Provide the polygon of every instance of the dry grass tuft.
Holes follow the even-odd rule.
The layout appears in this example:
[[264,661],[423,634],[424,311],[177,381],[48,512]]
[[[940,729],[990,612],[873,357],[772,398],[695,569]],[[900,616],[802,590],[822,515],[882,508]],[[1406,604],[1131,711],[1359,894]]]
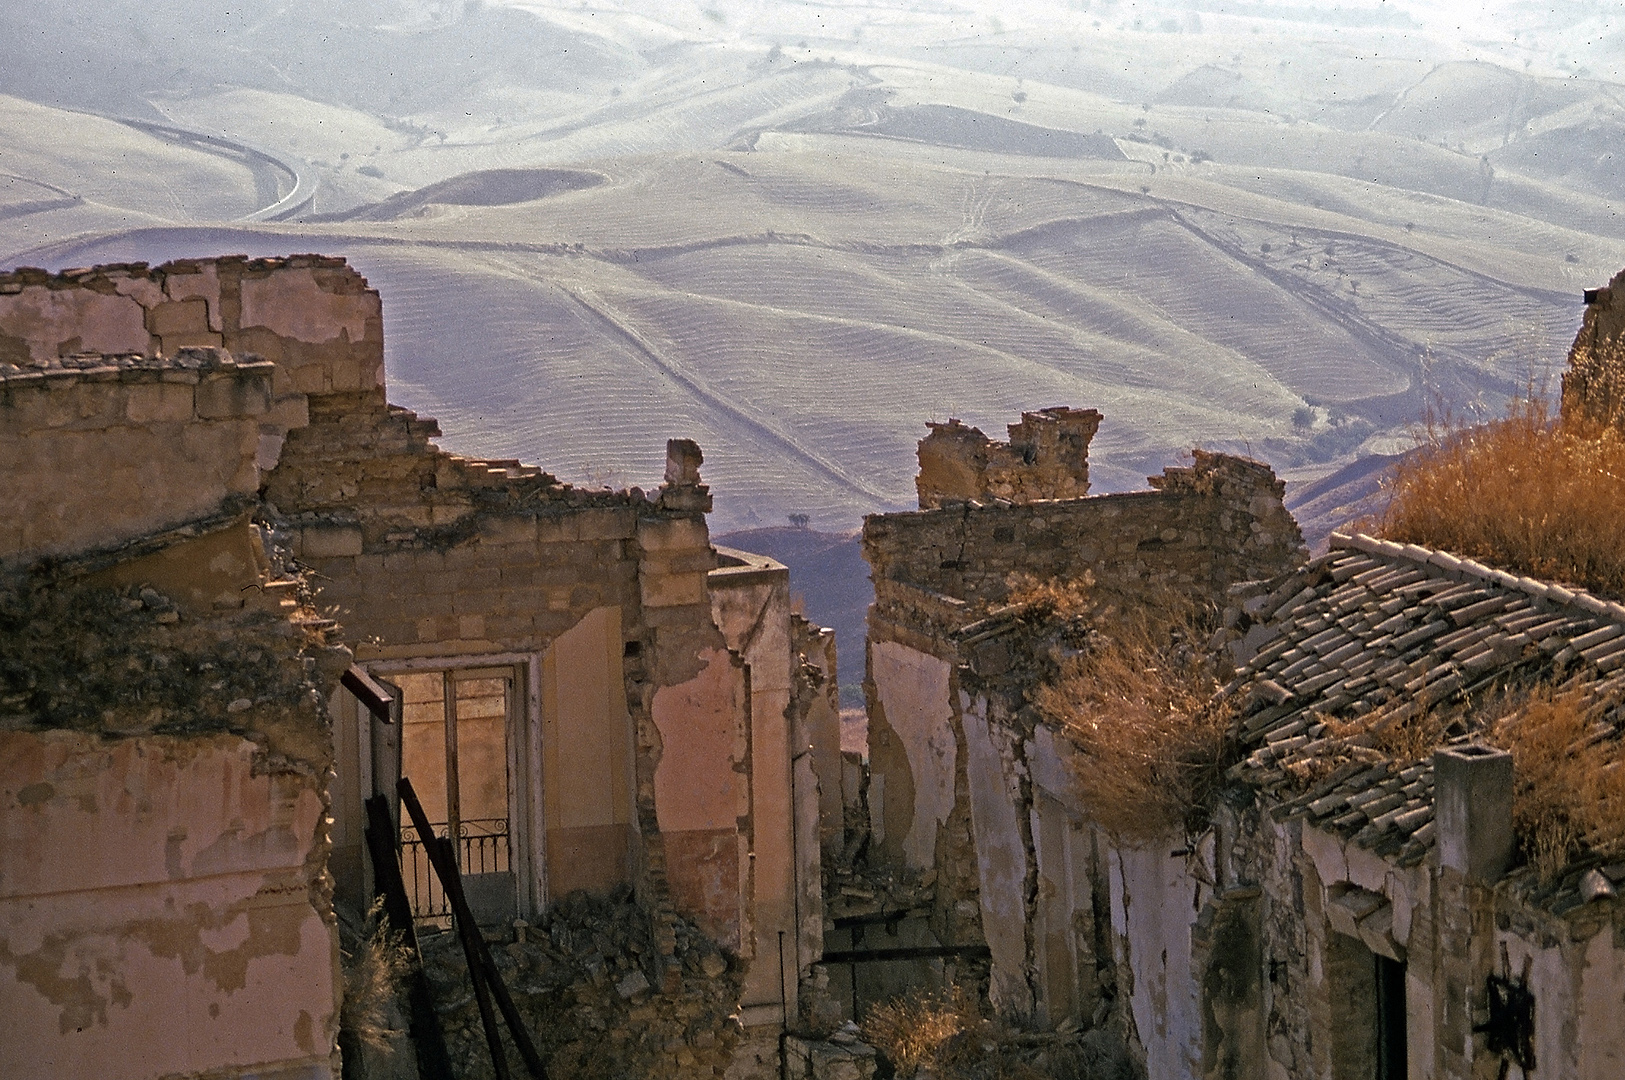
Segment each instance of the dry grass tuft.
[[1064,661],[1057,681],[1039,688],[1036,704],[1045,717],[1060,724],[1082,752],[1075,759],[1080,798],[1095,821],[1113,835],[1127,839],[1151,839],[1181,829],[1191,834],[1205,827],[1207,812],[1235,755],[1228,711],[1211,703],[1219,683],[1209,657],[1199,644],[1205,637],[1194,609],[1172,596],[1137,611],[1099,620],[1082,654]]
[[1625,594],[1625,503],[1625,432],[1574,412],[1568,420],[1554,421],[1544,400],[1532,394],[1512,405],[1506,418],[1470,428],[1445,419],[1429,418],[1417,451],[1399,462],[1390,481],[1391,501],[1380,528],[1386,537],[1444,549],[1546,579],[1565,581],[1615,595]]
[[1008,593],[1006,603],[1013,605],[1028,605],[1050,615],[1061,618],[1075,618],[1091,614],[1098,606],[1093,590],[1095,579],[1091,571],[1085,570],[1084,575],[1077,579],[1044,578],[1024,573],[1013,573],[1006,578]]
[[871,1008],[860,1027],[864,1038],[884,1054],[902,1076],[909,1076],[922,1067],[936,1071],[948,1055],[954,1039],[962,1033],[975,1031],[986,1023],[980,1013],[976,996],[962,987],[952,986],[942,991],[916,991]]
[[1444,716],[1430,707],[1413,715],[1396,716],[1391,713],[1374,712],[1348,719],[1324,717],[1327,738],[1342,740],[1345,749],[1365,748],[1378,758],[1401,767],[1430,756],[1444,741],[1446,729],[1454,717]]
[[363,938],[354,953],[344,957],[344,995],[340,1018],[341,1028],[361,1042],[378,1049],[388,1049],[393,1031],[390,1025],[390,1010],[397,997],[401,982],[410,970],[411,956],[401,933],[391,930],[380,899],[369,909]]
[[1109,1026],[1047,1039],[1026,1034],[1002,1020],[982,1017],[976,993],[958,986],[935,992],[915,991],[870,1009],[860,1031],[884,1056],[900,1079],[932,1077],[936,1080],[1131,1080],[1137,1074],[1119,1035]]
[[1575,857],[1586,852],[1606,857],[1625,853],[1625,746],[1615,737],[1598,738],[1600,706],[1579,692],[1559,693],[1544,689],[1536,691],[1494,724],[1489,740],[1513,754],[1516,789],[1514,795],[1514,826],[1527,861],[1536,867],[1546,884]]

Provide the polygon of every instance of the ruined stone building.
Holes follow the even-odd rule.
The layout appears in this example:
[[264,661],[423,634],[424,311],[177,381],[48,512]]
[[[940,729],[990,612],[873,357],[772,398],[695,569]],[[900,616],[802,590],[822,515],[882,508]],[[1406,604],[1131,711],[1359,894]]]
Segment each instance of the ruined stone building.
[[1625,270],[1604,287],[1586,291],[1582,326],[1570,350],[1568,368],[1562,380],[1562,409],[1565,416],[1582,415],[1594,421],[1625,428]]
[[[1324,556],[1306,562],[1272,476],[1261,466],[1211,454],[1153,480],[1158,492],[1050,501],[1051,479],[1027,483],[993,472],[1048,462],[1032,431],[1094,432],[1095,415],[1050,409],[1013,426],[1008,448],[956,424],[936,426],[921,444],[920,512],[870,517],[863,537],[877,586],[869,638],[872,840],[883,856],[933,885],[929,903],[911,908],[917,942],[986,944],[993,1004],[1042,1028],[1065,1022],[1115,1026],[1152,1080],[1219,1077],[1364,1079],[1625,1076],[1625,867],[1557,838],[1543,848],[1513,810],[1539,777],[1514,777],[1504,740],[1524,738],[1558,764],[1613,746],[1625,728],[1625,606],[1560,584],[1508,573],[1442,551],[1340,533]],[[1235,672],[1209,706],[1228,726],[1233,764],[1205,818],[1147,837],[1106,831],[1079,793],[1078,743],[1034,702],[1060,657],[1089,648],[1089,626],[1034,601],[1006,602],[1021,577],[1090,583],[1095,595],[1118,607],[1175,594],[1206,600],[1222,618],[1210,642]],[[1608,370],[1598,366],[1568,380],[1565,411],[1606,399]],[[1610,341],[1607,289],[1588,295],[1587,333]],[[1605,774],[1574,780],[1618,795]],[[1078,478],[1067,491],[1083,489],[1082,455],[1067,455]],[[893,985],[930,975],[895,972]]]
[[[569,893],[632,891],[653,921],[653,951],[634,960],[654,993],[681,982],[673,925],[695,926],[737,960],[744,1045],[660,1046],[661,1075],[714,1075],[732,1060],[776,1057],[777,1034],[823,947],[819,849],[841,830],[832,637],[792,616],[784,566],[710,545],[698,448],[673,440],[659,491],[585,491],[515,461],[468,460],[436,447],[436,424],[386,402],[380,296],[340,259],[305,256],[268,260],[233,258],[0,275],[0,553],[7,611],[0,746],[0,1057],[7,1076],[336,1076],[338,952],[332,902],[363,910],[372,890],[361,801],[410,776],[437,826],[457,844],[475,912],[492,929],[532,918]],[[402,865],[425,927],[447,912],[405,832]],[[338,678],[352,665],[394,700],[376,716]]]
[[[548,1048],[580,1075],[866,1076],[862,1048],[779,1036],[799,1023],[820,1029],[910,985],[958,977],[983,983],[991,1006],[1030,1029],[1097,1027],[1119,1034],[1149,1078],[1608,1078],[1625,1075],[1625,868],[1555,839],[1519,864],[1515,796],[1528,788],[1494,740],[1539,731],[1554,762],[1612,747],[1625,722],[1625,607],[1572,588],[1492,569],[1446,552],[1343,534],[1311,561],[1267,465],[1201,450],[1136,493],[1090,496],[1087,453],[1101,414],[1062,407],[1023,414],[1004,442],[952,420],[920,443],[919,510],[870,516],[862,538],[876,588],[866,649],[869,760],[841,753],[833,635],[794,614],[785,566],[711,544],[699,448],[673,439],[658,491],[579,490],[520,462],[463,459],[436,446],[437,425],[386,402],[380,297],[341,260],[302,255],[0,274],[0,918],[0,1057],[5,1077],[333,1077],[343,985],[338,922],[364,910],[374,887],[362,803],[408,776],[458,855],[473,909],[529,992],[578,997]],[[1179,644],[1223,658],[1225,686],[1206,707],[1227,726],[1225,770],[1204,813],[1149,836],[1106,829],[1080,791],[1076,734],[1035,705],[1047,679],[1132,611],[1161,603],[1212,614],[1212,639]],[[1621,279],[1592,294],[1565,388],[1564,411],[1617,422]],[[449,914],[415,833],[400,831],[401,864],[425,941]],[[547,950],[572,972],[562,984],[537,965]],[[1054,598],[1087,594],[1087,620]]]
[[[958,946],[985,942],[993,958],[992,1002],[1009,1013],[1059,1020],[1081,1007],[1077,989],[1035,995],[1026,974],[1033,947],[1025,911],[1035,827],[993,796],[1007,771],[1025,792],[1056,758],[1048,743],[1029,760],[1025,743],[1006,744],[965,683],[966,676],[993,677],[1028,663],[1008,642],[965,633],[1003,605],[1019,580],[1088,580],[1098,596],[1126,601],[1164,591],[1198,602],[1221,602],[1230,583],[1276,574],[1302,559],[1301,535],[1281,501],[1282,486],[1268,467],[1226,455],[1197,452],[1192,464],[1153,478],[1150,492],[1087,497],[1087,447],[1101,419],[1098,412],[1053,409],[1025,414],[1004,445],[954,421],[935,426],[920,444],[919,511],[870,516],[862,540],[876,586],[867,642],[870,772],[867,796],[873,856],[935,881],[931,916],[890,926],[914,945]],[[987,813],[1022,839],[1013,850],[989,847]],[[1071,985],[1075,975],[1056,971],[1057,985]]]

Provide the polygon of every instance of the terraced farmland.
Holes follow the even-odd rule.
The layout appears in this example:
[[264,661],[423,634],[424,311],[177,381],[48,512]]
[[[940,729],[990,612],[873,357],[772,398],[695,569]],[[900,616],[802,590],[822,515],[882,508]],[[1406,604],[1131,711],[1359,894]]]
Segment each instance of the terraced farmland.
[[[703,445],[720,529],[777,525],[793,512],[835,531],[912,500],[913,448],[927,421],[955,416],[995,432],[1025,407],[1090,404],[1106,412],[1091,468],[1097,490],[1134,488],[1193,444],[1250,452],[1305,481],[1398,448],[1429,403],[1486,411],[1553,370],[1579,318],[1579,293],[1625,266],[1625,220],[1610,182],[1608,134],[1620,124],[1620,82],[1489,64],[1463,44],[1434,40],[1443,62],[1422,61],[1412,28],[1381,21],[1295,37],[1277,21],[1210,14],[1158,32],[1076,11],[1007,4],[1001,30],[936,6],[609,5],[586,12],[537,0],[452,14],[399,2],[402,18],[366,26],[343,45],[355,66],[289,80],[290,41],[314,48],[332,15],[298,2],[248,29],[218,28],[237,53],[197,46],[183,72],[145,59],[118,18],[72,0],[79,50],[134,59],[98,74],[89,63],[34,100],[0,97],[0,262],[59,266],[204,254],[319,250],[349,257],[384,294],[392,397],[440,420],[450,443],[470,453],[527,459],[580,483],[657,484],[666,437],[691,436]],[[272,225],[236,221],[282,191],[244,161],[106,119],[96,112],[133,116],[263,148],[318,185],[305,220]],[[10,11],[0,21],[40,47],[67,31],[42,16]],[[369,59],[380,48],[425,67],[397,77]],[[32,61],[0,73],[12,93]]]

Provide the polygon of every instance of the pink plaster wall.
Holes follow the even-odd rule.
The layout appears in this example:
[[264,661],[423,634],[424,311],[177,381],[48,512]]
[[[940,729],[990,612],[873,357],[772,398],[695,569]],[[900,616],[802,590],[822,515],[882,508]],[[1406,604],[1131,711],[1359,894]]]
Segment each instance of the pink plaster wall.
[[742,720],[748,716],[742,673],[725,650],[708,650],[701,655],[707,665],[690,681],[656,691],[651,711],[663,745],[654,780],[657,819],[666,847],[666,872],[675,905],[714,937],[736,950],[740,945],[743,891],[738,823],[749,810],[746,774],[738,768],[747,756]]
[[328,1076],[337,1004],[336,936],[314,904],[308,859],[325,855],[324,807],[314,778],[266,771],[255,744],[231,735],[104,740],[85,733],[0,732],[0,1016],[0,1071],[10,1080],[71,1076],[121,1080],[198,1073],[229,1076],[297,1068],[306,1076]]

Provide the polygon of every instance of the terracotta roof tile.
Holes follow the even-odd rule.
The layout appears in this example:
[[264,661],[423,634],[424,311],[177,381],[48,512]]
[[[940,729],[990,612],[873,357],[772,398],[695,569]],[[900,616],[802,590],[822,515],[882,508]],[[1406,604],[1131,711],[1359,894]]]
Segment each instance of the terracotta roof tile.
[[[1625,697],[1625,607],[1564,586],[1499,571],[1447,553],[1362,536],[1334,535],[1329,553],[1276,581],[1251,588],[1270,590],[1245,601],[1244,632],[1256,649],[1221,695],[1238,702],[1237,732],[1246,755],[1235,774],[1275,794],[1271,815],[1280,820],[1303,818],[1408,866],[1420,861],[1434,841],[1431,758],[1398,767],[1364,739],[1331,738],[1326,721],[1365,716],[1368,733],[1405,723],[1432,705],[1458,703],[1502,682],[1554,679]],[[1625,726],[1625,706],[1612,714]]]

